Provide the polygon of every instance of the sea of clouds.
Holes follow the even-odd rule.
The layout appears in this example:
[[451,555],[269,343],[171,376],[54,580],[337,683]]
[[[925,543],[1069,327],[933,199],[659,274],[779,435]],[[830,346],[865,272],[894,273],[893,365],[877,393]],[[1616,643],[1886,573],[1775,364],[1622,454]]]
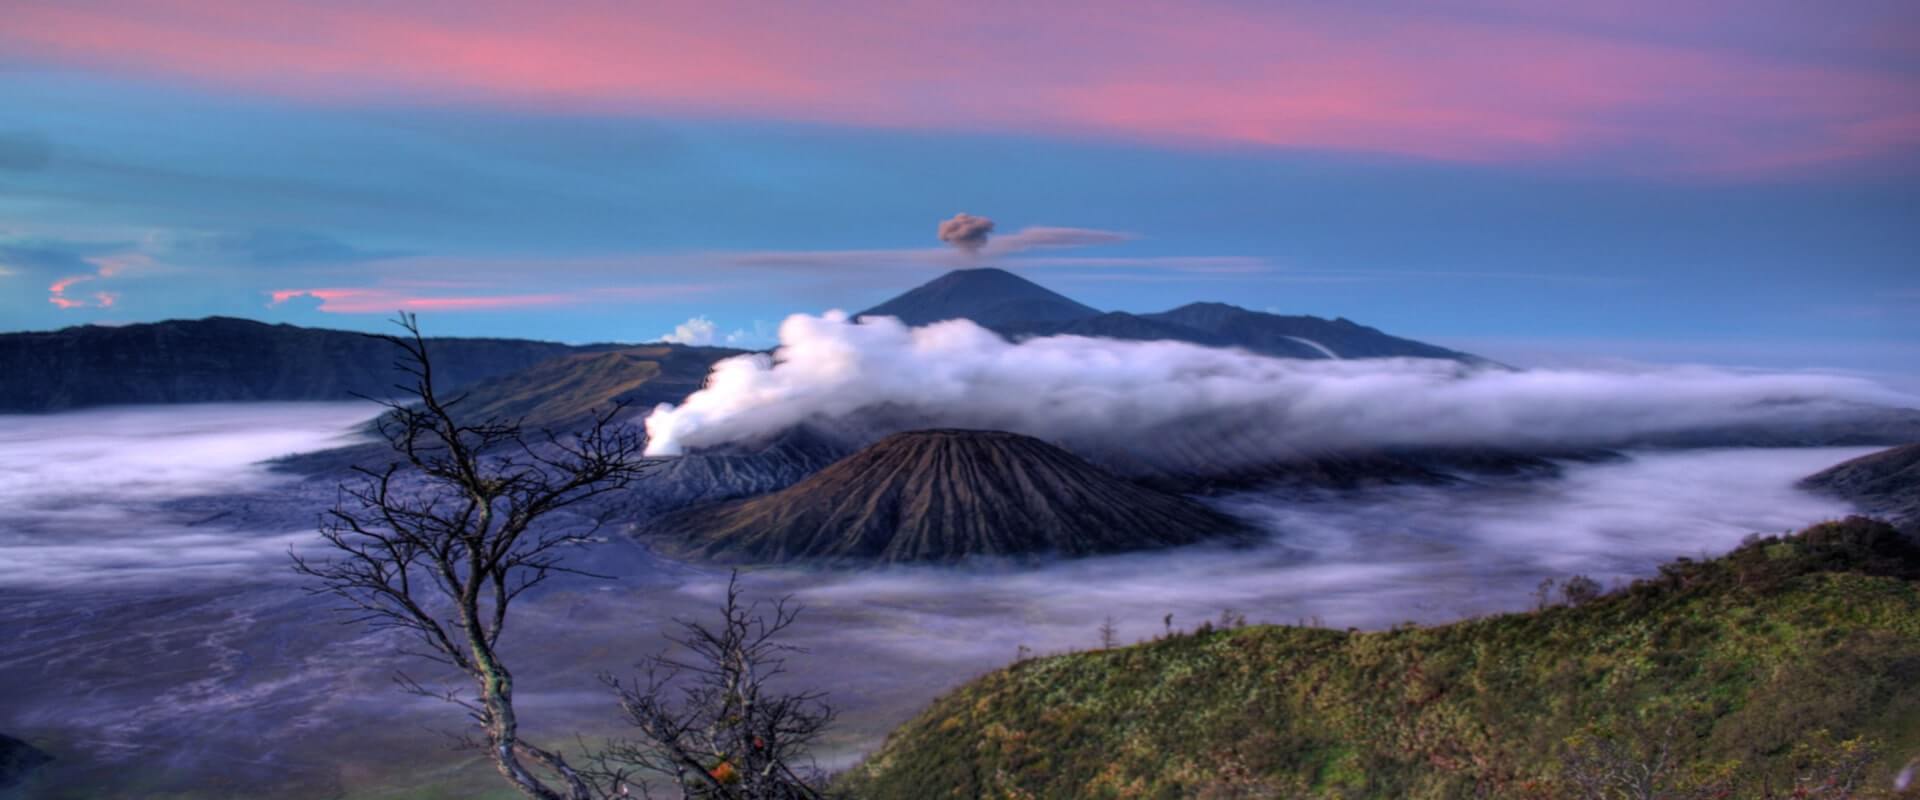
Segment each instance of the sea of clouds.
[[313,538],[312,530],[243,531],[167,510],[165,503],[185,497],[267,491],[292,479],[270,472],[262,462],[280,456],[343,445],[363,438],[353,428],[378,411],[369,403],[216,404],[101,409],[48,415],[0,415],[0,587],[92,587],[133,582],[204,580],[257,572],[263,563],[284,567],[288,544]]
[[[405,698],[389,684],[395,669],[455,687],[459,682],[399,653],[396,643],[348,624],[324,598],[308,597],[287,567],[287,549],[317,542],[310,525],[251,526],[244,517],[183,515],[179,501],[217,492],[320,510],[331,495],[302,490],[261,460],[352,441],[370,409],[359,405],[261,404],[124,409],[0,418],[0,641],[0,730],[70,742],[60,757],[76,774],[104,782],[121,773],[182,791],[241,779],[276,796],[315,797],[442,774],[447,758],[429,730],[458,727],[458,709]],[[791,661],[792,681],[829,690],[844,713],[828,763],[845,764],[942,690],[1010,660],[1023,647],[1039,653],[1093,647],[1108,616],[1127,641],[1197,624],[1229,610],[1250,620],[1374,628],[1409,620],[1433,623],[1526,606],[1538,581],[1583,573],[1608,583],[1650,574],[1664,559],[1722,553],[1750,533],[1783,531],[1848,513],[1848,505],[1795,488],[1797,479],[1871,448],[1636,451],[1606,463],[1568,463],[1560,477],[1437,487],[1390,487],[1316,495],[1248,493],[1209,500],[1271,532],[1267,542],[1250,548],[1200,547],[1032,565],[906,566],[871,571],[755,570],[744,579],[756,599],[792,594],[807,608],[790,641],[808,650]],[[583,554],[613,581],[566,577],[517,608],[512,647],[530,732],[553,740],[611,730],[616,711],[593,677],[665,648],[675,620],[709,616],[728,578],[725,569],[660,561],[618,537]]]

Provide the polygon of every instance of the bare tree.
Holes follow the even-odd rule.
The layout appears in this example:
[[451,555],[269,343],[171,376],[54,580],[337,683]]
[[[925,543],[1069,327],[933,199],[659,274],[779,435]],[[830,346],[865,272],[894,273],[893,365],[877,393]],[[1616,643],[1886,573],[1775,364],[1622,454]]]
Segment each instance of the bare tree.
[[1675,766],[1671,757],[1672,732],[1670,728],[1653,741],[1635,741],[1606,736],[1577,740],[1563,763],[1563,777],[1575,789],[1582,800],[1661,800],[1670,769]]
[[473,681],[473,694],[432,691],[402,674],[396,679],[410,691],[456,703],[468,711],[498,772],[523,795],[540,800],[587,800],[595,795],[589,780],[557,753],[521,740],[514,704],[514,677],[497,650],[512,601],[556,574],[580,572],[563,564],[565,551],[593,540],[600,523],[568,528],[541,523],[555,513],[629,484],[641,474],[643,437],[613,422],[618,406],[596,416],[587,430],[563,437],[547,431],[530,440],[515,419],[462,420],[455,411],[464,396],[445,399],[437,393],[428,350],[414,315],[402,313],[396,321],[405,336],[380,336],[403,351],[395,364],[412,382],[397,386],[406,399],[387,401],[377,429],[401,458],[381,469],[356,468],[362,480],[341,487],[341,500],[324,517],[320,533],[333,552],[323,560],[294,555],[296,571],[317,581],[314,591],[343,598],[356,623],[408,632],[420,647],[407,652],[458,670]]
[[1535,610],[1544,610],[1551,607],[1554,587],[1556,583],[1554,579],[1549,577],[1541,580],[1532,594],[1535,601]]
[[1562,778],[1572,795],[1583,800],[1708,800],[1727,796],[1729,775],[1719,774],[1689,775],[1685,755],[1680,751],[1690,728],[1698,722],[1697,713],[1690,708],[1667,712],[1653,712],[1628,718],[1616,729],[1584,734],[1571,739],[1562,764]]
[[1112,649],[1118,645],[1118,632],[1112,616],[1108,614],[1098,629],[1101,649],[1106,650]]
[[613,796],[647,795],[646,776],[667,779],[683,798],[726,800],[813,800],[824,797],[825,775],[810,764],[802,764],[812,743],[831,722],[835,714],[820,692],[783,693],[771,686],[784,672],[785,655],[801,650],[775,641],[801,611],[790,599],[743,604],[737,571],[729,581],[719,627],[682,620],[682,635],[671,638],[686,654],[656,656],[643,662],[644,676],[630,683],[610,675],[601,678],[617,695],[628,722],[640,733],[638,739],[615,741],[595,757],[597,777]]
[[1890,790],[1868,786],[1867,779],[1882,750],[1878,743],[1861,735],[1839,741],[1827,730],[1817,730],[1794,749],[1789,759],[1794,769],[1790,785],[1778,786],[1766,771],[1783,765],[1774,761],[1744,764],[1736,759],[1702,764],[1698,753],[1686,753],[1685,740],[1697,737],[1706,718],[1698,705],[1637,715],[1605,728],[1595,727],[1570,739],[1561,765],[1561,792],[1552,796],[1593,800],[1718,800],[1737,796],[1768,800],[1865,800],[1901,796],[1897,780]]
[[1574,575],[1563,582],[1559,588],[1561,597],[1566,605],[1578,607],[1599,598],[1604,593],[1601,584],[1597,581],[1585,575]]
[[1904,788],[1896,777],[1890,793],[1867,785],[1869,771],[1881,754],[1881,746],[1876,742],[1860,736],[1837,741],[1828,730],[1823,729],[1814,732],[1807,741],[1796,747],[1794,755],[1798,768],[1792,787],[1783,791],[1771,791],[1767,793],[1768,800],[1862,800],[1878,797],[1891,797]]

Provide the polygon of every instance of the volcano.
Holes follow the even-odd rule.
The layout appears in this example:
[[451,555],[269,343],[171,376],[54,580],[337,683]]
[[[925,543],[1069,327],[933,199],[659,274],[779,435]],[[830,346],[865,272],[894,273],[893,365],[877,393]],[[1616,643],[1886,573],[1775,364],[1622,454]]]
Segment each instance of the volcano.
[[1483,365],[1493,363],[1473,355],[1399,337],[1341,318],[1277,315],[1220,303],[1193,303],[1163,312],[1144,314],[1097,310],[998,267],[955,270],[856,315],[860,317],[893,316],[914,327],[952,319],[966,319],[1012,340],[1036,336],[1069,335],[1144,341],[1181,341],[1213,347],[1235,347],[1268,356],[1305,359],[1406,357],[1448,359]]
[[1101,312],[1004,270],[995,268],[977,268],[952,271],[855,316],[894,316],[909,325],[919,326],[956,318],[964,318],[989,328],[1005,324],[1040,323],[1066,323],[1100,316]]
[[783,490],[750,499],[694,507],[666,515],[649,526],[670,551],[709,559],[739,562],[954,562],[971,556],[1086,555],[1178,546],[1247,530],[1240,522],[1184,497],[1139,486],[1105,472],[1058,447],[1030,437],[1005,432],[943,429],[894,434]]

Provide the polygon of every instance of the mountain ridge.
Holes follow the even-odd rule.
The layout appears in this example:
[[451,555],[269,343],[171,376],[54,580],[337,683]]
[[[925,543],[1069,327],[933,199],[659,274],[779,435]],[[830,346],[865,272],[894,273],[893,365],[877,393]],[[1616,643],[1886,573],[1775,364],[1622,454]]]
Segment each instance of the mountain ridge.
[[[0,374],[32,376],[36,379],[0,381],[0,412],[43,412],[112,405],[165,403],[346,400],[359,395],[389,397],[405,375],[395,368],[392,346],[364,333],[217,316],[193,320],[172,320],[116,326],[74,326],[53,331],[0,333]],[[520,370],[556,356],[608,348],[607,344],[578,346],[520,338],[428,338],[441,388],[453,389]]]
[[1328,319],[1305,315],[1280,315],[1212,301],[1193,302],[1163,312],[1143,313],[1096,310],[1011,272],[996,268],[957,269],[853,316],[893,316],[914,327],[950,319],[967,319],[1011,339],[1039,336],[1072,335],[1142,341],[1173,340],[1213,347],[1235,347],[1266,356],[1307,359],[1397,357],[1439,358],[1486,365],[1494,363],[1478,356],[1388,334],[1343,318]]
[[[35,379],[0,382],[0,412],[51,412],[98,406],[165,403],[347,400],[359,395],[389,397],[404,376],[392,367],[393,351],[368,333],[219,316],[113,326],[81,325],[52,330],[0,333],[0,375],[28,375]],[[1216,303],[1199,303],[1152,314],[1097,310],[1000,268],[954,270],[861,312],[860,316],[893,315],[914,326],[963,317],[1009,338],[1051,335],[1075,335],[1137,340],[1173,340],[1292,358],[1326,358],[1322,346],[1340,357],[1404,356],[1450,358],[1478,362],[1473,356],[1396,337],[1344,320],[1274,315]],[[456,390],[525,370],[552,358],[642,346],[610,343],[578,345],[505,337],[434,337],[429,339],[441,390]],[[713,347],[714,352],[747,352]]]
[[1341,317],[1329,319],[1308,315],[1283,315],[1251,310],[1221,302],[1203,301],[1183,305],[1167,311],[1144,315],[1148,318],[1183,325],[1220,336],[1250,350],[1275,354],[1299,347],[1303,338],[1336,352],[1340,358],[1395,357],[1419,357],[1484,362],[1480,357],[1414,340],[1397,337]]

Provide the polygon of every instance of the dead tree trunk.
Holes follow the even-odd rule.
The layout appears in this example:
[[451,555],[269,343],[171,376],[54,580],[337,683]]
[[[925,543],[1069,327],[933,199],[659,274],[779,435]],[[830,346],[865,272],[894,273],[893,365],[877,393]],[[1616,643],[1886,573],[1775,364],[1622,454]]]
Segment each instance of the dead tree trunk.
[[382,469],[356,468],[363,480],[341,487],[341,499],[322,521],[321,535],[333,551],[324,559],[293,555],[296,571],[315,580],[315,591],[342,598],[358,623],[410,633],[419,647],[407,652],[456,669],[470,678],[473,693],[431,690],[403,674],[397,679],[408,691],[453,702],[468,711],[499,774],[522,794],[538,800],[591,800],[596,792],[590,780],[558,754],[521,740],[514,704],[514,680],[497,649],[512,601],[557,573],[585,574],[564,564],[565,552],[592,541],[600,523],[570,528],[552,525],[554,513],[631,484],[642,473],[644,437],[613,420],[618,407],[597,415],[588,429],[566,436],[544,431],[534,438],[524,434],[518,420],[495,418],[469,422],[455,412],[463,397],[442,398],[436,390],[431,360],[414,315],[403,313],[397,321],[406,336],[382,336],[403,351],[396,364],[412,381],[398,386],[405,399],[386,402],[377,427],[399,458]]

